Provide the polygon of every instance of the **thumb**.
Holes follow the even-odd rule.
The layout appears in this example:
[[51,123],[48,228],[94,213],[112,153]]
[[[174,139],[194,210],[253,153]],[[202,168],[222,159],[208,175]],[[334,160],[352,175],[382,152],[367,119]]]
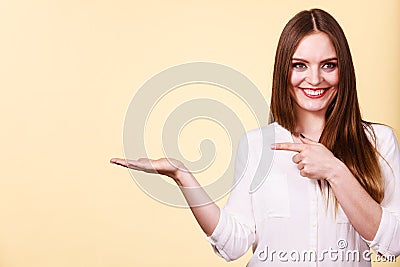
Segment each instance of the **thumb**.
[[299,134],[300,136],[300,140],[305,144],[318,144],[318,142],[316,142],[306,137],[301,133]]

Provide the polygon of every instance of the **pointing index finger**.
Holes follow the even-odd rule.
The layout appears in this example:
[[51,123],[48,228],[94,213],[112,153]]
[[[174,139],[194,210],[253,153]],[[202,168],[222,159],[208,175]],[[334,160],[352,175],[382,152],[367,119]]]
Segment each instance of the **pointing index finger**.
[[285,142],[287,143],[275,143],[271,145],[271,149],[274,150],[284,150],[297,152],[301,152],[304,148],[304,144],[295,143],[291,143]]

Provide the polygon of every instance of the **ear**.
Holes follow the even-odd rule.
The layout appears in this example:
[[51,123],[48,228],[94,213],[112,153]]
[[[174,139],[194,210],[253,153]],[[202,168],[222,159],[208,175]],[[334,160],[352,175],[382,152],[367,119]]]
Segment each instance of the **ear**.
[[302,143],[307,144],[318,144],[318,142],[316,142],[306,137],[302,134],[300,132],[299,136],[300,134],[300,141],[301,139]]

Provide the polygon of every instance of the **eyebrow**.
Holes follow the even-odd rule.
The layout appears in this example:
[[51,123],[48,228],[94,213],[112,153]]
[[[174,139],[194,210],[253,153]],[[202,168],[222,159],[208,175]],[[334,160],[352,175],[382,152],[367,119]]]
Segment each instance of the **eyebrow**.
[[[337,57],[330,57],[332,58],[328,58],[321,61],[322,63],[330,61],[337,61]],[[306,60],[301,58],[292,58],[292,60],[297,61],[305,62],[306,63],[310,63]]]

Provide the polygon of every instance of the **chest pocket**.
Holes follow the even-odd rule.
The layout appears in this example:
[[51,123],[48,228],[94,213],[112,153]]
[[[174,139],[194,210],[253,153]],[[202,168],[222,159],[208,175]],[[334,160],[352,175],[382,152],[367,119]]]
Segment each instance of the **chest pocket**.
[[289,188],[288,183],[287,174],[282,172],[277,172],[271,169],[271,172],[266,179],[262,185],[257,191],[253,193],[253,201],[254,205],[259,206],[255,209],[260,213],[257,217],[260,219],[271,218],[286,218],[290,217],[290,207]]

